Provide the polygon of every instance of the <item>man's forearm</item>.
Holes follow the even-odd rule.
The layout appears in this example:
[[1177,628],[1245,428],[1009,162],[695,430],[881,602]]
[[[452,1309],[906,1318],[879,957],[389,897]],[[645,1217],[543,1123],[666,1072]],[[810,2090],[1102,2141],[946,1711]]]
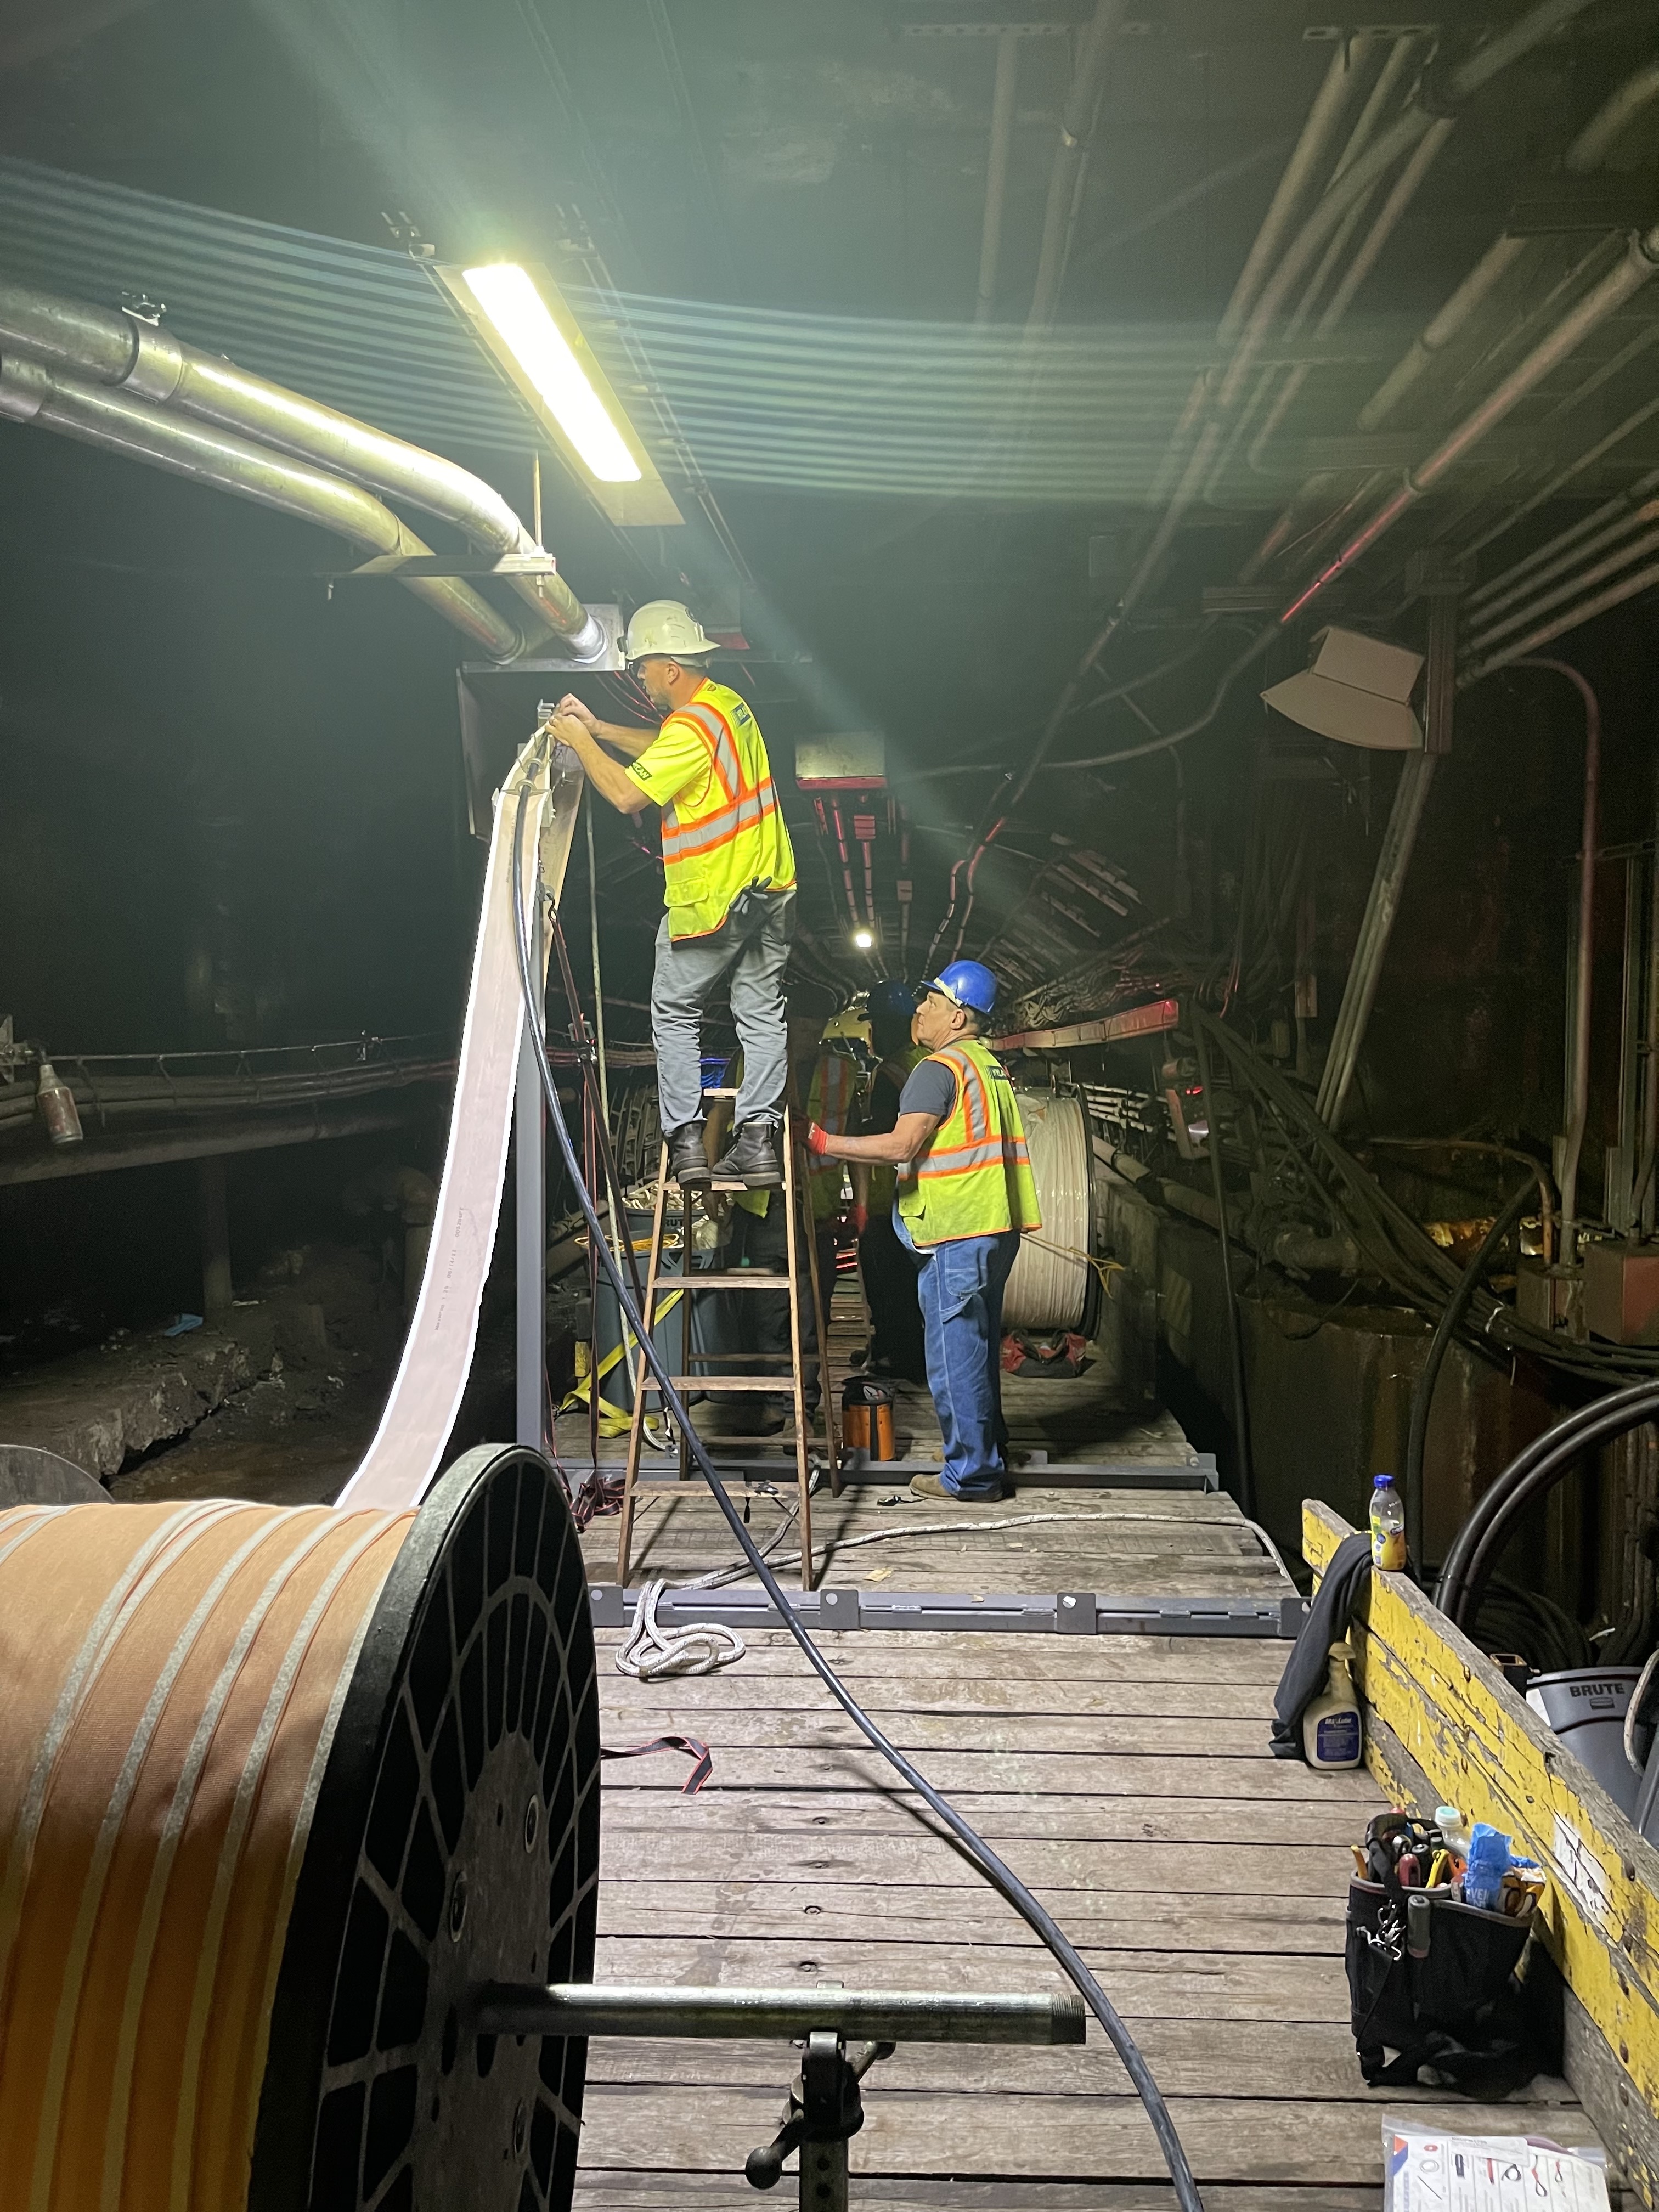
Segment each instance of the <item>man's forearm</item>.
[[826,1132],[823,1150],[824,1158],[850,1162],[899,1164],[911,1158],[926,1141],[932,1130],[925,1131],[919,1140],[912,1133],[896,1131],[859,1137]]
[[638,758],[654,740],[659,733],[656,727],[644,728],[596,721],[593,726],[594,733],[605,743],[625,753],[631,758]]
[[563,721],[556,734],[575,752],[587,779],[598,793],[619,811],[631,816],[640,812],[651,802],[638,784],[609,756],[586,727],[571,718]]

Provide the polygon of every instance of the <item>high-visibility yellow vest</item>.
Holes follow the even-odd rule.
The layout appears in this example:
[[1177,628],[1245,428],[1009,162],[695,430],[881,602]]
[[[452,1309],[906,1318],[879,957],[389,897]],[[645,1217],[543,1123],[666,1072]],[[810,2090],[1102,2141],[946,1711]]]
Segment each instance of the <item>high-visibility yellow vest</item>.
[[729,688],[705,679],[689,702],[665,721],[694,727],[709,748],[712,771],[706,791],[695,805],[683,795],[663,811],[662,842],[670,937],[676,940],[707,935],[720,927],[735,897],[753,884],[772,892],[791,889],[796,879],[794,856],[770,773],[768,754],[758,725],[745,702]]
[[[849,1133],[854,1119],[859,1069],[856,1062],[848,1054],[826,1051],[817,1060],[808,1091],[807,1117],[834,1134]],[[842,1161],[817,1161],[810,1170],[809,1184],[813,1218],[820,1222],[836,1212],[841,1202],[844,1170]]]
[[925,1247],[1009,1231],[1033,1231],[1042,1227],[1039,1203],[1022,1124],[1010,1079],[987,1045],[972,1037],[927,1056],[951,1069],[957,1087],[953,1109],[898,1184],[897,1209],[917,1247]]
[[[869,1209],[872,1218],[890,1215],[896,1194],[898,1176],[896,1166],[885,1163],[871,1163],[868,1168],[869,1187]],[[899,1075],[898,1089],[902,1090],[902,1080],[928,1055],[925,1048],[912,1044],[898,1054],[883,1061],[876,1074]]]

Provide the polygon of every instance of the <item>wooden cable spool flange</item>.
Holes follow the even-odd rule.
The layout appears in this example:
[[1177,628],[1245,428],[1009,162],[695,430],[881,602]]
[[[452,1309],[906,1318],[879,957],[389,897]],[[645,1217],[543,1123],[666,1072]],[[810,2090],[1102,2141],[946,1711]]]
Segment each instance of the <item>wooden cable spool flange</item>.
[[580,1551],[561,1485],[536,1454],[488,1446],[459,1460],[413,1515],[199,1501],[149,1505],[21,1504],[0,1513],[0,2198],[6,2212],[565,2212],[571,2201],[586,2059],[583,2042],[465,2035],[465,1993],[483,1983],[591,1980],[597,1900],[599,1749],[592,1638]]

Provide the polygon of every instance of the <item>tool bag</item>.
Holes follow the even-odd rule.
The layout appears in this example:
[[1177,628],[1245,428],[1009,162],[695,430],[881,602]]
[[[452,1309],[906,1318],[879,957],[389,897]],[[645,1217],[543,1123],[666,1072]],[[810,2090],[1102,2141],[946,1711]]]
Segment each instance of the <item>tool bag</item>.
[[1539,2073],[1560,2070],[1560,1980],[1547,1953],[1529,1941],[1532,1922],[1462,1904],[1446,1889],[1405,1888],[1393,1875],[1384,1881],[1353,1881],[1349,1887],[1346,1948],[1352,2025],[1362,2074],[1370,2087],[1416,2084],[1421,2069],[1432,2069],[1434,2083],[1488,2100],[1506,2094]]

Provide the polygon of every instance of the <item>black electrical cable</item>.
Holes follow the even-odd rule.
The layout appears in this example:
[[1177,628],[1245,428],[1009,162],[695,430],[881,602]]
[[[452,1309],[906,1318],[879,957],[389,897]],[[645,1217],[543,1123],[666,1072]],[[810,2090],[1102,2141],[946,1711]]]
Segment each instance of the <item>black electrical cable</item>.
[[[687,1446],[740,1548],[805,1657],[854,1724],[960,1840],[980,1872],[1044,1942],[1099,2021],[1127,2073],[1158,2137],[1182,2212],[1203,2212],[1202,2200],[1178,2133],[1146,2060],[1103,1988],[1054,1918],[970,1825],[864,1712],[805,1630],[726,1492],[653,1341],[603,1234],[591,1194],[582,1180],[547,1055],[538,1012],[523,894],[523,828],[531,793],[527,781],[519,793],[512,868],[516,951],[527,1024],[551,1121],[572,1184],[623,1310]],[[558,928],[556,903],[547,895],[554,928]]]
[[1659,1382],[1647,1381],[1602,1397],[1570,1414],[1522,1450],[1480,1498],[1453,1543],[1436,1588],[1435,1602],[1459,1627],[1471,1626],[1485,1588],[1520,1511],[1562,1478],[1581,1455],[1645,1421],[1659,1418]]
[[1427,1427],[1438,1373],[1452,1340],[1488,1267],[1537,1188],[1535,1178],[1524,1182],[1497,1217],[1441,1314],[1412,1396],[1403,1478],[1407,1552],[1421,1572],[1424,1565],[1424,1469]]

